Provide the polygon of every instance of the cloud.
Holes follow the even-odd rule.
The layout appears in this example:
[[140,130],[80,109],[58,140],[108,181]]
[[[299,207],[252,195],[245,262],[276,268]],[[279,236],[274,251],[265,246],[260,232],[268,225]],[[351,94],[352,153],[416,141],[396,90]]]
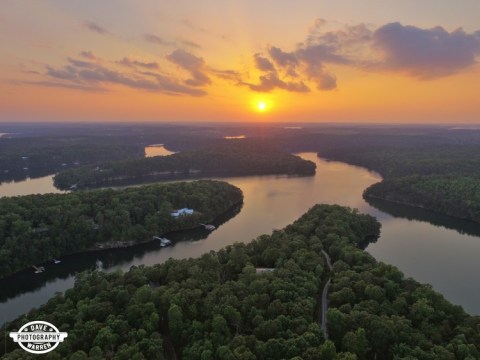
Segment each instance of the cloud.
[[96,23],[92,21],[85,21],[83,25],[89,30],[96,33],[103,35],[109,34],[108,33],[108,31],[104,28]]
[[248,86],[251,90],[259,92],[269,92],[277,88],[292,92],[299,92],[303,93],[310,92],[310,90],[302,81],[298,82],[294,82],[281,80],[275,72],[271,72],[265,75],[260,75],[258,84],[244,83],[241,84]]
[[[199,88],[199,84],[206,82],[201,73],[197,74],[198,68],[193,63],[185,62],[190,66],[193,77],[190,81],[181,82],[171,75],[157,72],[159,66],[157,62],[143,62],[125,57],[121,60],[116,62],[104,61],[87,52],[81,52],[82,57],[90,59],[94,58],[96,62],[91,62],[68,57],[67,64],[60,68],[47,65],[45,71],[40,80],[27,82],[43,86],[76,89],[87,91],[106,91],[109,85],[122,85],[131,88],[173,95],[205,96],[208,92]],[[203,60],[199,58],[200,62],[203,67]]]
[[233,70],[221,70],[209,68],[209,73],[213,74],[213,75],[225,80],[232,81],[236,83],[240,83],[241,81],[241,76],[240,72]]
[[285,52],[280,49],[280,48],[273,46],[271,46],[268,50],[269,55],[277,65],[283,67],[291,65],[295,66],[298,64],[298,60],[294,52]]
[[181,43],[186,46],[197,49],[201,49],[201,45],[200,45],[197,43],[192,41],[186,40],[181,40]]
[[241,81],[239,85],[247,86],[254,91],[271,91],[275,89],[282,89],[288,91],[302,91],[309,87],[305,84],[310,81],[314,82],[318,90],[333,90],[337,88],[337,77],[329,68],[333,65],[350,67],[370,72],[398,72],[422,80],[438,78],[461,72],[475,65],[480,54],[480,31],[468,33],[461,29],[450,32],[441,27],[426,29],[394,23],[386,24],[375,29],[365,24],[347,25],[339,26],[322,19],[317,19],[304,40],[292,50],[286,51],[272,44],[266,49],[266,53],[253,53],[255,67],[263,72],[268,72],[259,76],[257,84]]
[[88,59],[93,60],[97,59],[95,55],[90,51],[81,51],[79,55],[83,57]]
[[255,63],[257,68],[262,71],[270,71],[275,72],[275,70],[274,66],[270,60],[264,57],[257,53],[258,54],[254,54]]
[[138,67],[155,70],[154,69],[159,69],[159,64],[156,62],[144,62],[136,60],[133,60],[127,57],[125,57],[121,60],[117,61],[118,64],[131,68]]
[[145,33],[143,36],[146,41],[157,45],[167,46],[171,46],[176,44],[173,42],[167,41],[164,39],[154,34],[149,33]]
[[77,67],[87,68],[91,68],[95,66],[95,64],[87,61],[85,61],[74,59],[69,57],[67,59],[69,63]]
[[166,56],[167,60],[177,65],[181,68],[187,71],[191,74],[192,78],[185,81],[185,83],[191,86],[202,86],[210,84],[211,82],[210,78],[206,74],[205,62],[204,62],[203,58],[198,57],[182,49],[176,49],[170,54]]
[[[148,33],[144,33],[143,37],[146,41],[157,45],[168,46],[177,46],[177,42],[173,41],[168,41],[154,34]],[[201,45],[193,41],[187,40],[178,40],[178,43],[188,47],[197,49],[201,49]]]
[[423,29],[413,26],[404,26],[397,22],[384,25],[376,30],[373,35],[375,46],[384,54],[383,65],[387,69],[402,72],[420,79],[431,79],[453,74],[467,69],[476,63],[476,59],[480,52],[480,31],[468,34],[462,28],[449,33],[442,26],[429,29]]

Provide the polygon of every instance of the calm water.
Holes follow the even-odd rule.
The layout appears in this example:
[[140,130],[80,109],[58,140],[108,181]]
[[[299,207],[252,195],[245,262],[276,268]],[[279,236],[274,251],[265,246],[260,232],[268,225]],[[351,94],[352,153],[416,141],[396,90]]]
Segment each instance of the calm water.
[[163,144],[155,144],[145,147],[145,155],[146,157],[163,156],[174,154],[174,152],[170,151],[165,148]]
[[[379,260],[398,266],[407,276],[411,276],[421,282],[429,283],[453,303],[462,305],[471,314],[480,314],[480,289],[477,285],[477,275],[480,271],[480,264],[477,260],[480,248],[480,226],[435,215],[429,212],[411,213],[410,209],[375,204],[381,211],[367,204],[362,198],[362,192],[368,186],[380,180],[378,175],[361,168],[337,162],[329,162],[317,158],[315,153],[302,153],[301,157],[317,162],[317,174],[311,177],[264,176],[222,179],[244,190],[244,206],[215,223],[219,227],[211,233],[203,231],[175,234],[170,236],[175,243],[169,248],[160,248],[156,242],[128,249],[70,256],[57,265],[47,264],[45,273],[34,275],[30,269],[0,283],[0,313],[3,321],[11,319],[35,306],[45,303],[54,293],[72,286],[75,272],[99,267],[109,272],[118,269],[127,270],[133,265],[160,263],[171,257],[176,258],[196,257],[211,250],[216,250],[235,242],[247,242],[263,233],[271,233],[272,228],[281,228],[291,223],[316,203],[339,204],[357,208],[361,211],[375,215],[382,224],[382,234],[378,242],[369,246],[367,250]],[[0,185],[0,196],[4,194],[4,185]],[[408,220],[413,216],[422,220]],[[29,179],[24,185],[32,184]]]

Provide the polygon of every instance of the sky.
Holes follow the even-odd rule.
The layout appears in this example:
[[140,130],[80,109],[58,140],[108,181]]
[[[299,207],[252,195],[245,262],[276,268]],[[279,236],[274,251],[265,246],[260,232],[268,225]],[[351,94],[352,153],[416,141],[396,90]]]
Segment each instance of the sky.
[[203,121],[397,123],[479,123],[480,60],[480,1],[476,0],[237,0],[181,0],[175,1],[139,0],[1,0],[0,5],[0,122],[31,121],[91,122],[120,121],[158,122]]

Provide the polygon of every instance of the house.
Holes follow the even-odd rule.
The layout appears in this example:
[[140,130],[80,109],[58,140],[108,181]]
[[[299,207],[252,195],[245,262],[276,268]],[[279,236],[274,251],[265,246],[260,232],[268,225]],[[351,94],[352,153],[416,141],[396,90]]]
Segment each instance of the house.
[[194,211],[195,210],[187,208],[183,208],[178,210],[177,210],[171,213],[172,218],[173,217],[177,217],[187,215],[192,215]]
[[267,272],[271,272],[275,270],[275,268],[256,268],[256,273],[259,274]]

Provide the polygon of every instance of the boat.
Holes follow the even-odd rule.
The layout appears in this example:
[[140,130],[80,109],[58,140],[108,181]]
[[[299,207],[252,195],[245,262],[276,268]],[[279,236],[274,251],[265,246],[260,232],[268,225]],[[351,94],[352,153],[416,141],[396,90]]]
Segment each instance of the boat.
[[56,264],[57,264],[61,263],[61,261],[56,259],[53,259],[53,263]]
[[97,259],[95,265],[95,269],[98,270],[103,270],[103,262],[101,260]]
[[154,236],[153,239],[155,240],[159,240],[160,242],[160,246],[162,247],[166,247],[170,245],[171,245],[171,240],[169,240],[169,239],[156,236]]
[[38,266],[32,265],[32,267],[35,271],[33,272],[36,274],[44,272],[45,268],[42,266],[36,267]]
[[211,231],[215,230],[217,228],[213,225],[209,224],[201,224],[199,225],[203,226],[206,230]]

